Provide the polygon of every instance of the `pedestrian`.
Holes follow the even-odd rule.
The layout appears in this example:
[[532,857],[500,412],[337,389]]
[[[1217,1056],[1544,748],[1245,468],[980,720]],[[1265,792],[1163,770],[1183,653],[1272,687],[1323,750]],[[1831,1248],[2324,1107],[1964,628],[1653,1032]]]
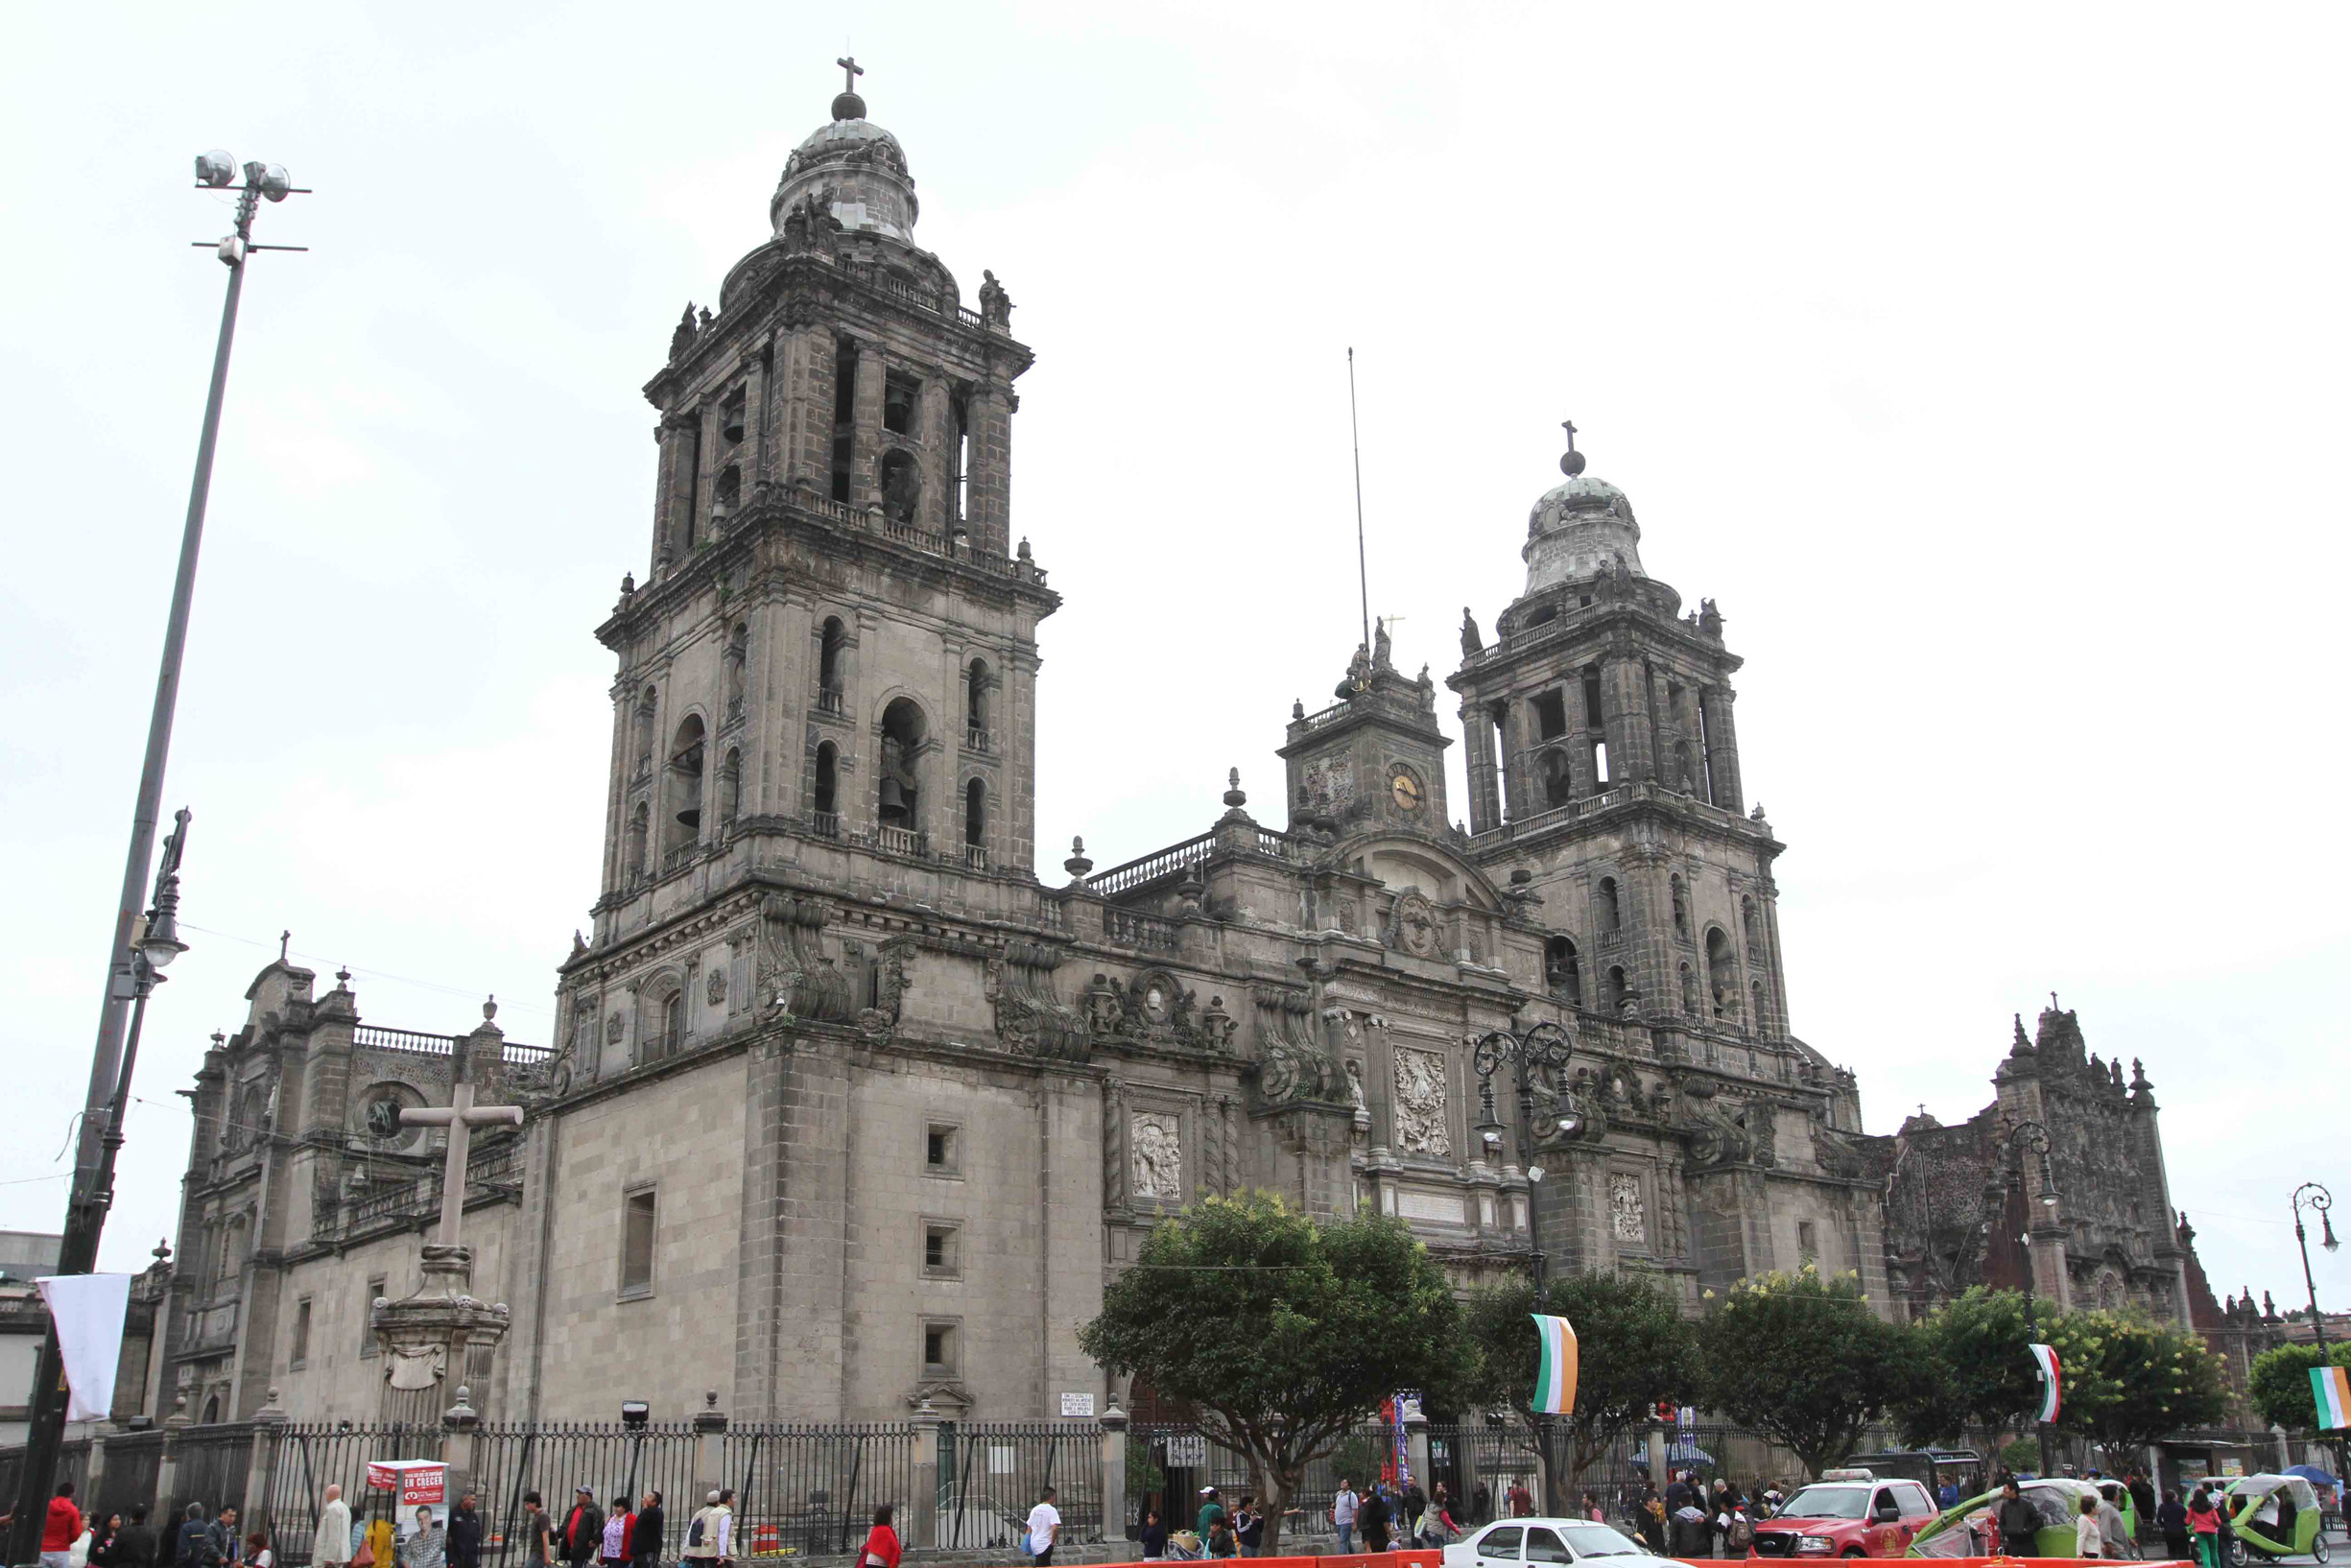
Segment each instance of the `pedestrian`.
[[1254,1556],[1261,1553],[1264,1520],[1256,1506],[1254,1495],[1244,1493],[1231,1519],[1240,1556]]
[[95,1568],[112,1568],[120,1533],[124,1527],[121,1513],[113,1513],[101,1518],[94,1516],[88,1525],[90,1539],[85,1555],[85,1562]]
[[149,1510],[143,1504],[131,1509],[125,1524],[116,1538],[111,1568],[168,1568],[168,1564],[158,1557],[158,1543],[155,1530],[148,1524]]
[[545,1509],[540,1494],[534,1489],[523,1493],[525,1515],[523,1531],[526,1568],[550,1568],[554,1560],[554,1528],[552,1519]]
[[894,1511],[892,1504],[883,1503],[875,1509],[870,1529],[860,1556],[858,1568],[899,1568],[902,1547],[893,1524]]
[[1374,1483],[1370,1492],[1364,1498],[1358,1512],[1357,1521],[1362,1532],[1365,1553],[1385,1554],[1389,1548],[1392,1507],[1382,1486]]
[[604,1568],[627,1568],[632,1559],[631,1534],[635,1520],[625,1494],[613,1497],[611,1508],[606,1518],[601,1532],[600,1556]]
[[257,1530],[249,1533],[245,1539],[246,1556],[245,1559],[249,1568],[274,1568],[274,1559],[266,1532]]
[[1470,1508],[1469,1524],[1474,1527],[1488,1522],[1492,1516],[1492,1495],[1490,1487],[1481,1479],[1473,1491]]
[[1138,1533],[1138,1544],[1143,1561],[1163,1560],[1167,1555],[1170,1531],[1158,1510],[1147,1508]]
[[400,1568],[446,1568],[446,1534],[430,1505],[418,1505],[415,1513],[416,1531],[400,1545]]
[[636,1521],[632,1536],[631,1553],[634,1568],[657,1568],[662,1551],[666,1521],[662,1494],[658,1489],[649,1489],[643,1496],[636,1513]]
[[1042,1488],[1038,1501],[1030,1512],[1027,1524],[1028,1547],[1036,1568],[1050,1568],[1053,1554],[1061,1530],[1061,1518],[1055,1505],[1057,1493],[1053,1486],[1048,1485]]
[[1239,1546],[1230,1520],[1220,1511],[1207,1538],[1206,1555],[1210,1559],[1238,1557]]
[[2117,1503],[2118,1496],[2123,1495],[2119,1484],[2109,1481],[2099,1484],[2097,1516],[2104,1546],[2103,1556],[2117,1558],[2137,1556],[2128,1527]]
[[1413,1546],[1419,1545],[1428,1507],[1427,1497],[1417,1481],[1413,1480],[1407,1483],[1401,1498],[1397,1535]]
[[75,1491],[73,1482],[59,1482],[47,1507],[40,1542],[40,1561],[43,1568],[68,1568],[71,1552],[83,1528],[81,1511],[73,1500]]
[[2126,1473],[2125,1485],[2131,1498],[2141,1532],[2149,1529],[2158,1511],[2158,1502],[2155,1488],[2150,1480],[2144,1472],[2134,1468]]
[[1449,1488],[1441,1482],[1437,1484],[1427,1513],[1427,1527],[1423,1536],[1424,1545],[1439,1550],[1461,1534],[1461,1528],[1452,1513]]
[[688,1568],[710,1568],[721,1556],[721,1536],[730,1520],[728,1512],[721,1505],[722,1492],[714,1489],[707,1493],[705,1505],[694,1514],[689,1523],[681,1557]]
[[1998,1537],[1997,1550],[2001,1555],[2014,1557],[2038,1556],[2037,1534],[2040,1517],[2030,1503],[2023,1498],[2018,1482],[2012,1477],[2004,1484],[2000,1500],[1994,1511],[1994,1524]]
[[1533,1510],[1532,1496],[1523,1477],[1514,1477],[1506,1493],[1507,1506],[1509,1514],[1514,1517],[1531,1516]]
[[331,1483],[324,1490],[316,1527],[311,1561],[315,1568],[343,1568],[352,1557],[352,1523],[350,1507],[343,1498],[341,1485]]
[[732,1526],[734,1518],[735,1492],[733,1488],[720,1488],[718,1506],[720,1509],[718,1554],[722,1564],[731,1561]]
[[1649,1542],[1653,1556],[1667,1556],[1669,1548],[1668,1518],[1665,1500],[1651,1488],[1648,1488],[1642,1501],[1639,1529],[1643,1538]]
[[1361,1501],[1352,1488],[1349,1480],[1342,1477],[1333,1504],[1333,1516],[1340,1555],[1353,1554],[1356,1522]]
[[592,1488],[585,1484],[575,1487],[574,1502],[564,1520],[561,1532],[562,1559],[578,1568],[582,1568],[596,1558],[601,1548],[604,1518],[595,1502]]
[[2080,1499],[2076,1532],[2076,1556],[2081,1558],[2097,1558],[2104,1556],[2104,1535],[2099,1520],[2101,1501],[2096,1495],[2085,1495]]
[[175,1539],[173,1556],[174,1568],[217,1568],[210,1558],[210,1534],[202,1503],[192,1501],[186,1507]]
[[479,1568],[484,1534],[477,1495],[469,1490],[462,1495],[446,1525],[446,1556],[448,1568]]
[[2154,1513],[2155,1524],[2164,1538],[2166,1557],[2174,1561],[2186,1561],[2192,1554],[2187,1512],[2176,1488],[2165,1491],[2163,1501]]
[[243,1542],[237,1529],[238,1511],[235,1508],[224,1506],[217,1513],[209,1532],[212,1538],[212,1548],[219,1563],[234,1567],[243,1561]]

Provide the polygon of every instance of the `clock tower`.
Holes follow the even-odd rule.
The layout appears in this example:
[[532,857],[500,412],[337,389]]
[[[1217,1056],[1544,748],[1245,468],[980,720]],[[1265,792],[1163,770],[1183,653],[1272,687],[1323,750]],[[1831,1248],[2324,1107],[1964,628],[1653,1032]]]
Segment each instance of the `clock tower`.
[[1425,668],[1417,679],[1403,677],[1391,664],[1389,636],[1381,625],[1368,653],[1360,647],[1335,692],[1337,703],[1313,715],[1295,702],[1280,756],[1286,761],[1289,815],[1292,826],[1378,822],[1430,832],[1444,832],[1447,820],[1442,749],[1451,743],[1437,727],[1434,685]]

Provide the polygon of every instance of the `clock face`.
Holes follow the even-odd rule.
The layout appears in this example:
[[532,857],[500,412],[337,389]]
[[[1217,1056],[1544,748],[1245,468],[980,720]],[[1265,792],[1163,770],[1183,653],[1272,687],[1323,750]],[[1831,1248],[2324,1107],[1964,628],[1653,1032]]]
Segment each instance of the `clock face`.
[[1409,813],[1416,811],[1422,803],[1422,790],[1418,781],[1410,772],[1399,770],[1393,776],[1391,787],[1392,796],[1399,809]]

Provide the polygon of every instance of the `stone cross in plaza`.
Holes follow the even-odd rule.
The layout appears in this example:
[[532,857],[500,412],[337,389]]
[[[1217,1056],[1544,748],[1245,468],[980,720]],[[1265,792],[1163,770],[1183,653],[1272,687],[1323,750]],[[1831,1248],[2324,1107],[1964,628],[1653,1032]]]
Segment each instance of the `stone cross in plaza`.
[[[468,1070],[468,1037],[459,1037],[453,1042],[451,1105],[446,1107],[402,1108],[398,1119],[402,1125],[446,1127],[448,1130],[439,1221],[434,1242],[441,1247],[458,1247],[466,1188],[466,1170],[472,1126],[524,1125],[524,1108],[513,1105],[476,1105]],[[494,996],[484,1006],[485,1022],[495,1017]]]

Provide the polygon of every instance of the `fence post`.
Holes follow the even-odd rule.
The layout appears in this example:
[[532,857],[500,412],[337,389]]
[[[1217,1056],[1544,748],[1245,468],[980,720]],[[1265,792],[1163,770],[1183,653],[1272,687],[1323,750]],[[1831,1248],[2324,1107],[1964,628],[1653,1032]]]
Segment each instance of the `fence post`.
[[1422,1486],[1425,1494],[1432,1485],[1430,1462],[1429,1423],[1417,1400],[1410,1401],[1405,1417],[1410,1479]]
[[289,1419],[280,1402],[279,1390],[271,1387],[266,1404],[251,1416],[252,1437],[244,1494],[246,1502],[245,1513],[251,1529],[270,1531],[271,1483],[275,1472],[276,1459]]
[[[89,1441],[85,1462],[84,1477],[81,1491],[85,1509],[95,1507],[104,1479],[106,1442],[104,1437],[94,1434]],[[2280,1436],[2280,1452],[2284,1452],[2282,1432]]]
[[728,1425],[726,1415],[718,1409],[718,1391],[714,1389],[705,1390],[705,1408],[692,1417],[695,1438],[694,1464],[694,1506],[702,1506],[699,1500],[723,1486],[724,1437]]
[[456,1403],[442,1414],[445,1504],[453,1512],[459,1500],[473,1489],[476,1465],[476,1436],[480,1417],[470,1405],[468,1386],[460,1386],[456,1391]]
[[164,1436],[159,1455],[154,1517],[159,1518],[158,1539],[166,1530],[176,1532],[179,1522],[177,1512],[178,1451],[181,1433],[192,1424],[187,1409],[187,1397],[184,1391],[176,1394],[172,1411],[163,1423]]
[[1113,1402],[1098,1420],[1102,1436],[1102,1529],[1104,1540],[1115,1548],[1125,1543],[1128,1513],[1127,1484],[1127,1450],[1129,1421],[1128,1414]]
[[941,1417],[926,1396],[913,1415],[914,1437],[908,1545],[916,1549],[930,1549],[938,1546],[938,1509],[939,1491]]

